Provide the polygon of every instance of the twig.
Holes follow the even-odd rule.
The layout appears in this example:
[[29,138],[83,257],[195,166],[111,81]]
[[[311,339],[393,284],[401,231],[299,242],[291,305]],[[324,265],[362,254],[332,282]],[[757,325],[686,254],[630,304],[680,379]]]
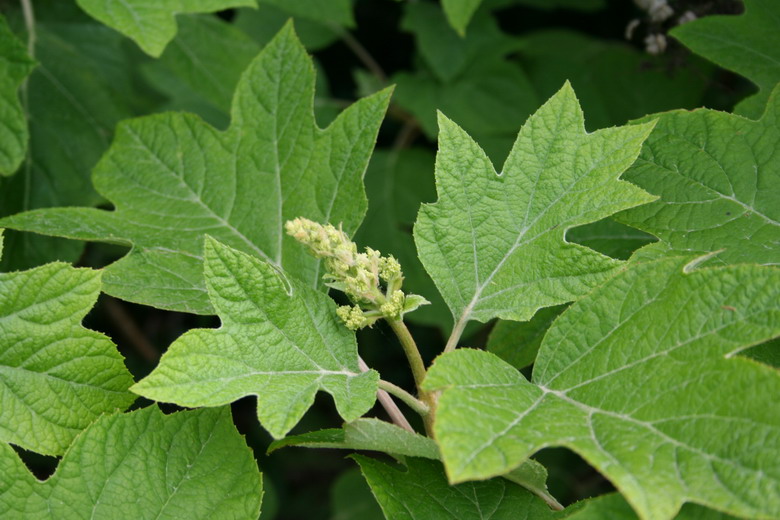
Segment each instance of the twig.
[[103,302],[106,310],[110,317],[137,352],[147,361],[154,363],[159,359],[159,352],[151,343],[142,332],[122,305],[116,299],[106,296]]
[[405,403],[421,416],[425,416],[429,414],[430,410],[429,406],[400,387],[390,382],[379,379],[379,387],[385,390],[389,393],[397,397]]
[[28,55],[34,59],[36,39],[35,18],[32,4],[32,0],[21,0],[21,5],[26,28],[28,35],[28,39],[27,43],[28,47]]
[[[414,430],[406,418],[393,400],[388,392],[380,388],[377,392],[377,398],[390,417],[393,423],[402,428],[414,433]],[[369,368],[362,358],[358,356],[359,366],[361,371],[365,372],[369,370]]]
[[468,322],[467,318],[466,320],[467,313],[464,313],[455,325],[448,340],[443,353],[452,352],[457,346],[463,332]]

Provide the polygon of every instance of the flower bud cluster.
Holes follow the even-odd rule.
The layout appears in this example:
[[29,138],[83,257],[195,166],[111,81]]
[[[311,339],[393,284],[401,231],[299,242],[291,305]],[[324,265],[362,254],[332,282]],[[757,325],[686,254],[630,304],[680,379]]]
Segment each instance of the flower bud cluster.
[[356,244],[340,229],[330,224],[323,225],[304,218],[297,218],[285,223],[286,232],[308,248],[314,256],[323,260],[327,285],[344,292],[355,305],[351,306],[343,306],[338,309],[338,315],[348,327],[355,330],[371,325],[380,318],[401,319],[406,306],[406,295],[400,290],[403,280],[403,274],[399,263],[393,256],[383,256],[376,250],[367,247],[364,252],[358,252]]

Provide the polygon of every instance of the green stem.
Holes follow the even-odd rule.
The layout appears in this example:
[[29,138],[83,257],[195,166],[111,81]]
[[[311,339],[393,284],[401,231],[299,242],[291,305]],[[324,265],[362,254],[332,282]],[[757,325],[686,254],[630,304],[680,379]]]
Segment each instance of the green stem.
[[26,28],[28,35],[28,55],[34,59],[36,38],[35,21],[34,13],[32,5],[32,0],[21,0],[21,5]]
[[408,392],[400,387],[390,382],[379,379],[378,387],[382,389],[398,398],[406,404],[413,410],[420,415],[424,417],[430,413],[430,409],[428,405],[416,398]]
[[424,392],[421,387],[426,374],[426,370],[415,341],[403,321],[385,318],[399,339],[408,361],[411,368],[420,400],[426,405],[429,411],[423,418],[426,432],[428,436],[433,437],[433,424],[436,406],[437,397],[435,392],[432,393]]
[[409,363],[417,389],[421,392],[421,384],[426,374],[426,370],[416,344],[408,329],[403,321],[387,318],[386,319],[398,338]]

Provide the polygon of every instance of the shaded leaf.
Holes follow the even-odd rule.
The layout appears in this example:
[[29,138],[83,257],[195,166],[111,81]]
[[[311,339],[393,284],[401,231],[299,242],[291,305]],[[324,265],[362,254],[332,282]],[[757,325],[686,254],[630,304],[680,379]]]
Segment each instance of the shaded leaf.
[[276,438],[281,438],[296,424],[312,404],[318,389],[332,394],[339,414],[348,422],[356,419],[368,411],[374,403],[377,389],[378,374],[374,371],[360,372],[355,337],[336,316],[335,304],[328,296],[295,280],[287,280],[270,264],[207,238],[205,250],[205,277],[211,301],[222,322],[220,329],[193,329],[184,334],[171,345],[153,372],[132,387],[132,391],[154,400],[175,403],[185,407],[219,406],[249,395],[256,395],[259,422]]
[[582,114],[572,88],[568,84],[532,116],[523,127],[500,176],[478,145],[462,130],[444,116],[440,117],[441,134],[436,166],[439,201],[421,208],[414,232],[420,258],[442,294],[456,320],[456,331],[471,320],[486,321],[495,317],[521,321],[529,319],[538,309],[577,299],[615,273],[621,263],[581,246],[565,242],[564,235],[568,228],[599,220],[621,209],[650,201],[652,197],[629,183],[617,180],[620,173],[633,162],[652,125],[611,128],[588,134],[584,131]]
[[670,34],[696,53],[727,69],[731,70],[748,78],[760,88],[759,93],[742,101],[736,108],[737,113],[754,118],[759,118],[763,111],[770,93],[780,79],[780,4],[773,0],[745,0],[745,13],[738,16],[707,16],[674,28]]
[[[94,205],[104,200],[95,191],[89,177],[91,170],[108,146],[116,123],[148,108],[151,101],[140,92],[134,80],[134,54],[123,45],[125,39],[113,30],[91,21],[73,5],[77,15],[72,22],[40,22],[36,24],[35,56],[39,64],[27,81],[30,140],[28,158],[14,177],[0,180],[0,216],[43,207]],[[13,232],[9,232],[6,240],[14,255],[6,257],[2,264],[6,270],[30,268],[53,260],[76,261],[84,246],[76,242]]]
[[331,488],[330,492],[331,498],[331,513],[330,520],[384,520],[384,516],[369,487],[358,469],[354,468],[341,474]]
[[547,29],[522,36],[522,49],[517,58],[539,98],[544,99],[555,93],[564,81],[570,81],[577,94],[585,114],[587,130],[623,124],[650,113],[682,108],[695,108],[701,106],[705,89],[709,86],[712,67],[706,62],[691,56],[681,64],[678,58],[667,55],[651,56],[624,42],[606,40],[563,29]]
[[133,245],[130,254],[105,269],[104,291],[119,298],[167,309],[207,314],[213,312],[203,283],[202,248],[205,232],[232,246],[265,259],[312,286],[320,283],[319,263],[281,229],[286,220],[301,216],[321,222],[341,223],[345,232],[353,234],[364,215],[366,203],[362,179],[390,94],[388,89],[358,102],[341,114],[326,130],[317,129],[312,111],[314,72],[310,61],[289,24],[258,56],[243,75],[234,98],[231,127],[222,133],[190,114],[161,114],[123,122],[118,128],[116,140],[96,168],[93,177],[96,188],[117,206],[114,212],[80,208],[41,209],[2,220],[8,227],[81,239]]
[[332,24],[350,27],[354,25],[354,19],[352,13],[352,0],[258,0],[262,3],[272,5],[292,15],[313,20],[327,24]]
[[735,115],[704,109],[692,112],[676,111],[649,117],[657,120],[656,128],[646,142],[637,161],[625,174],[626,179],[659,196],[659,200],[640,208],[633,208],[616,216],[620,221],[654,234],[667,244],[670,250],[680,252],[708,252],[722,250],[712,261],[724,263],[754,262],[764,264],[780,264],[780,87],[770,98],[766,113],[759,121],[751,121]]
[[217,511],[219,518],[254,520],[258,517],[262,492],[261,477],[251,453],[232,424],[229,409],[186,411],[165,416],[155,406],[125,414],[103,416],[85,430],[67,451],[54,475],[44,482],[37,481],[9,446],[0,445],[0,513],[5,518],[32,518],[64,520],[90,518],[113,519],[212,519]]
[[[132,379],[113,343],[104,335],[82,327],[81,321],[94,304],[100,292],[100,272],[89,269],[76,269],[64,263],[52,263],[31,270],[0,274],[0,439],[43,454],[57,455],[63,453],[77,434],[104,412],[127,408],[135,398],[127,391]],[[0,235],[0,252],[2,252],[2,235]]]
[[490,332],[486,348],[516,368],[521,369],[533,364],[545,333],[552,323],[565,308],[565,306],[556,306],[541,309],[528,321],[523,322],[509,321],[499,321]]
[[570,229],[565,236],[567,240],[590,248],[610,257],[625,260],[631,257],[636,250],[646,245],[658,241],[655,237],[638,229],[621,224],[611,217],[597,222]]
[[464,349],[440,357],[429,372],[423,388],[441,391],[434,430],[451,482],[503,474],[544,446],[565,446],[577,452],[615,484],[642,518],[672,519],[684,502],[691,501],[739,516],[775,518],[780,511],[780,474],[774,462],[780,449],[780,409],[773,404],[780,389],[780,374],[777,370],[735,355],[750,346],[780,335],[780,271],[771,267],[737,266],[694,270],[681,259],[677,258],[635,265],[573,305],[559,317],[545,337],[534,368],[532,385],[515,369],[489,353]]
[[255,0],[167,0],[163,2],[155,0],[124,0],[120,2],[109,0],[77,0],[78,5],[92,17],[134,40],[146,53],[154,57],[159,57],[167,45],[176,35],[177,27],[175,15],[183,13],[212,12],[234,7],[255,6]]
[[25,111],[19,98],[19,89],[35,66],[35,62],[28,55],[22,42],[17,39],[8,26],[4,17],[0,14],[0,175],[10,175],[14,173],[21,163],[25,155],[28,138],[28,131]]
[[471,482],[450,486],[438,462],[415,458],[405,459],[406,470],[397,469],[384,463],[358,455],[353,455],[360,467],[387,519],[443,520],[448,519],[457,520],[484,519],[486,514],[493,520],[541,520],[553,518],[553,514],[544,502],[521,487],[504,479],[495,479],[479,482]]

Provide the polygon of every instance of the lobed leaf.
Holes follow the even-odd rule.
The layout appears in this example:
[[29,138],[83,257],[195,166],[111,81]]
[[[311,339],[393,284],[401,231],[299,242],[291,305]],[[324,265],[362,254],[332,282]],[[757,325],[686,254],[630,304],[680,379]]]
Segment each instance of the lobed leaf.
[[28,131],[25,111],[19,99],[19,90],[35,66],[35,62],[29,57],[23,44],[11,31],[4,17],[0,14],[0,176],[13,174],[22,162],[26,152],[28,137]]
[[635,159],[644,140],[652,129],[652,124],[605,129],[588,135],[584,130],[582,113],[572,88],[567,84],[533,115],[523,127],[501,174],[497,174],[484,152],[466,133],[440,114],[440,146],[436,163],[438,202],[422,206],[413,232],[420,258],[446,301],[459,327],[471,320],[486,321],[495,317],[521,321],[529,319],[539,308],[575,300],[614,274],[622,263],[581,246],[565,242],[564,235],[568,228],[598,220],[620,210],[650,201],[652,197],[638,188],[617,178]]
[[321,222],[341,223],[345,232],[353,234],[367,209],[362,179],[391,92],[387,89],[352,105],[324,131],[316,126],[312,110],[315,70],[289,24],[270,42],[244,72],[234,97],[231,127],[222,133],[189,114],[168,113],[130,120],[119,125],[114,143],[93,172],[94,187],[117,207],[114,212],[83,208],[61,208],[32,211],[1,220],[2,224],[17,229],[72,238],[134,245],[129,254],[105,269],[104,292],[126,300],[167,309],[206,314],[213,313],[203,281],[202,237],[207,233],[236,248],[266,260],[312,286],[321,284],[318,260],[311,257],[282,230],[285,220],[302,216]]
[[[100,272],[89,269],[77,269],[63,263],[52,263],[31,270],[0,274],[0,447],[5,441],[43,454],[56,455],[63,453],[78,433],[103,413],[128,407],[135,397],[127,391],[132,379],[113,343],[104,335],[82,327],[81,321],[94,304],[100,292]],[[2,235],[0,235],[0,253],[2,253]]]
[[675,28],[669,33],[694,52],[727,69],[731,70],[748,78],[760,88],[759,93],[744,100],[735,107],[735,112],[749,117],[758,118],[761,114],[771,91],[780,80],[780,4],[773,0],[745,0],[745,13],[738,16],[726,15],[707,16]]
[[256,6],[255,0],[167,0],[163,2],[156,0],[124,0],[120,2],[109,0],[77,0],[78,5],[92,17],[134,40],[144,52],[154,57],[159,57],[167,45],[175,37],[177,29],[175,15],[183,13],[212,12],[235,7]]
[[780,373],[775,369],[736,355],[748,347],[780,335],[780,269],[756,266],[735,266],[694,270],[679,257],[634,265],[570,307],[556,320],[542,343],[530,383],[512,367],[491,354],[473,350],[456,351],[438,358],[423,384],[426,391],[441,390],[434,431],[451,482],[504,474],[541,448],[561,445],[576,451],[614,483],[642,519],[672,519],[686,500],[739,516],[773,518],[780,515],[780,473],[775,463],[780,452],[780,410],[774,403],[780,389]]
[[78,436],[61,461],[55,474],[44,482],[37,481],[9,446],[0,445],[0,514],[5,518],[31,518],[61,520],[90,518],[113,519],[206,519],[215,518],[254,520],[258,517],[262,493],[261,476],[252,455],[233,425],[228,408],[179,412],[165,416],[155,406],[127,413],[102,416]]
[[657,120],[656,128],[646,142],[637,161],[625,174],[626,179],[659,196],[658,200],[640,208],[633,208],[618,215],[620,221],[658,236],[672,252],[701,253],[723,250],[712,260],[723,263],[749,262],[780,265],[780,86],[769,99],[766,111],[759,121],[751,121],[731,114],[703,109],[691,112],[675,111],[651,117]]
[[371,408],[376,398],[378,375],[375,371],[360,372],[355,337],[336,316],[335,304],[328,296],[293,279],[286,279],[269,263],[226,246],[209,237],[205,246],[205,277],[211,301],[222,322],[220,329],[193,329],[184,334],[171,345],[151,374],[133,386],[131,390],[147,398],[188,407],[219,406],[249,395],[257,396],[258,419],[274,438],[281,438],[296,424],[312,404],[318,390],[324,390],[333,396],[339,414],[347,421],[355,420]]

